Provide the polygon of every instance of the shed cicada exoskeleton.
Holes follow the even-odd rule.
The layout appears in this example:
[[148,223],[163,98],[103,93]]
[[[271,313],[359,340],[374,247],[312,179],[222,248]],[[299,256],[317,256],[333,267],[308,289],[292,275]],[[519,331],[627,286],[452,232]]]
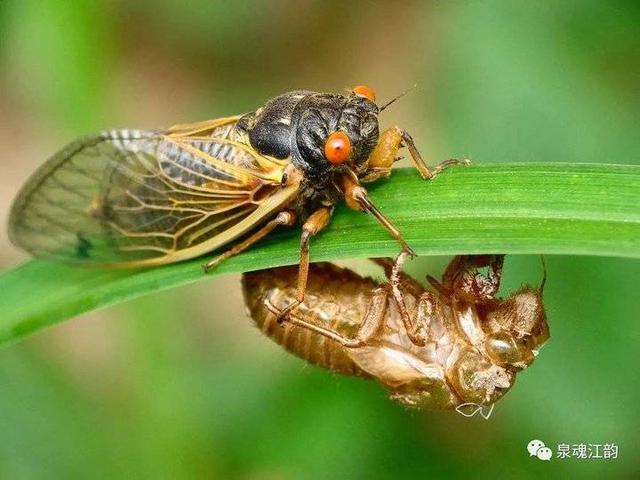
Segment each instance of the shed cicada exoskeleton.
[[279,226],[302,222],[297,302],[303,300],[309,260],[308,241],[328,223],[335,205],[344,198],[351,208],[373,214],[404,247],[409,249],[397,228],[373,205],[361,184],[388,176],[401,146],[405,145],[422,177],[431,178],[446,167],[460,162],[452,159],[428,169],[408,133],[395,126],[379,134],[378,115],[384,107],[377,107],[372,89],[359,85],[346,95],[295,90],[272,99],[255,111],[247,114],[196,123],[176,125],[164,131],[109,130],[73,142],[46,162],[25,185],[13,205],[8,232],[13,242],[33,254],[51,256],[88,265],[133,267],[164,264],[196,257],[231,244],[229,248],[204,266],[208,269],[249,247]]
[[[530,365],[549,336],[542,296],[544,282],[537,288],[526,286],[505,299],[498,299],[498,292],[504,255],[456,256],[446,269],[441,282],[428,277],[435,290],[427,290],[400,269],[407,253],[402,253],[395,264],[390,260],[375,260],[385,268],[388,281],[382,284],[330,263],[311,264],[306,298],[296,311],[287,313],[282,326],[276,321],[281,313],[296,300],[296,268],[288,267],[245,273],[242,282],[248,313],[265,334],[299,357],[337,373],[372,378],[384,385],[393,399],[409,407],[437,409],[456,409],[465,415],[465,407],[491,406],[511,388],[518,372]],[[486,274],[479,270],[485,266],[488,270]]]

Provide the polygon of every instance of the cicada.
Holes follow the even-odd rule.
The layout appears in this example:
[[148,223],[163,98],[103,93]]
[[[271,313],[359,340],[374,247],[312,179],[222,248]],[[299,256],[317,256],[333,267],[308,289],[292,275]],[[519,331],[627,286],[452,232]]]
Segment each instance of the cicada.
[[89,265],[112,267],[136,267],[166,264],[196,257],[223,247],[229,247],[205,265],[206,271],[251,246],[279,226],[302,223],[297,301],[303,300],[308,268],[310,238],[326,226],[337,203],[344,199],[351,208],[373,214],[408,251],[409,247],[396,227],[373,205],[361,184],[389,176],[399,148],[405,144],[420,174],[427,180],[458,160],[445,161],[432,169],[427,167],[408,132],[394,126],[379,134],[378,115],[385,108],[377,106],[373,89],[359,85],[347,94],[322,93],[300,90],[278,96],[256,110],[247,114],[194,123],[176,125],[165,130],[147,131],[132,129],[109,130],[75,141],[49,159],[23,187],[11,210],[9,232],[12,241],[32,254],[50,256]]
[[275,320],[296,298],[295,286],[296,268],[284,267],[243,274],[242,284],[248,313],[263,332],[289,351],[311,363],[340,374],[374,378],[389,391],[391,398],[408,407],[434,409],[449,409],[472,406],[489,406],[498,400],[513,386],[517,373],[530,365],[549,336],[543,300],[544,279],[538,288],[526,286],[504,299],[497,298],[504,256],[456,256],[446,269],[440,282],[428,276],[434,290],[428,290],[401,270],[406,253],[402,253],[395,263],[389,259],[377,260],[385,269],[389,281],[380,283],[329,263],[311,264],[306,299],[295,311],[287,313],[282,326]]

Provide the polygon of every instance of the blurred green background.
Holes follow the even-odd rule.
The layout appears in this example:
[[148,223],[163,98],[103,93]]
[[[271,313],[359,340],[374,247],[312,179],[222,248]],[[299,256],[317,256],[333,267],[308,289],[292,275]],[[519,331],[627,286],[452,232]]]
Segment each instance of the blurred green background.
[[[579,478],[636,478],[640,467],[640,354],[639,261],[612,258],[550,257],[546,300],[552,336],[536,363],[524,373],[488,421],[445,412],[408,412],[388,401],[383,390],[372,382],[340,377],[304,364],[261,336],[244,314],[238,276],[228,275],[81,317],[0,351],[0,478],[221,478],[260,479],[327,478]],[[5,226],[10,202],[22,182],[47,156],[74,137],[108,127],[156,127],[250,111],[272,96],[294,88],[336,91],[361,83],[373,85],[383,102],[417,82],[418,88],[383,114],[382,125],[400,124],[411,132],[428,160],[467,156],[477,163],[503,161],[640,162],[640,9],[637,2],[609,1],[521,2],[499,1],[440,2],[216,1],[203,0],[69,1],[3,0],[0,4],[0,220]],[[617,460],[538,460],[527,455],[526,444],[537,437],[555,450],[559,443],[615,443],[620,447]],[[540,279],[540,264],[536,257],[510,257],[506,266],[506,290]],[[26,257],[8,244],[4,225],[0,242],[0,266],[5,268]],[[413,262],[410,270],[419,276],[440,271],[448,259],[430,258]]]

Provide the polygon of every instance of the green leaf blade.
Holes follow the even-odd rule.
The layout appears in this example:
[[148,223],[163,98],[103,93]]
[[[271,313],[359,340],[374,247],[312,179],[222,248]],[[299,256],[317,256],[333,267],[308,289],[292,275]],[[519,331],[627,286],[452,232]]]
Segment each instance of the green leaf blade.
[[[390,179],[369,186],[372,200],[400,229],[409,243],[419,255],[435,255],[477,253],[596,255],[640,258],[640,166],[593,164],[524,164],[475,165],[450,169],[432,181],[423,181],[412,169],[398,169]],[[153,292],[207,279],[201,268],[203,258],[157,268],[140,270],[90,270],[34,259],[0,275],[0,345],[7,344],[41,329],[81,313],[115,304]],[[311,253],[313,262],[358,257],[393,256],[400,250],[397,243],[369,216],[353,211],[341,204],[327,230],[312,240]],[[240,272],[296,263],[298,258],[299,228],[278,232],[248,251],[224,263],[213,273]]]

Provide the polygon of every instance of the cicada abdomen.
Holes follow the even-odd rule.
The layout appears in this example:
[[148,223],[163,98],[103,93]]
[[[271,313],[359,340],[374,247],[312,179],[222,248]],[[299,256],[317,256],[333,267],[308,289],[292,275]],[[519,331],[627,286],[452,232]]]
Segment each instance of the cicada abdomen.
[[[262,331],[295,355],[336,373],[373,378],[385,386],[394,400],[412,408],[451,409],[467,404],[492,405],[514,385],[517,373],[532,363],[540,347],[549,337],[542,297],[542,288],[524,287],[504,300],[496,298],[503,256],[479,257],[466,256],[454,258],[440,283],[432,279],[435,291],[426,290],[389,261],[381,261],[389,275],[389,282],[381,284],[350,271],[327,263],[311,265],[305,301],[293,314],[288,314],[283,325],[277,323],[278,312],[295,300],[296,267],[286,267],[244,274],[243,287],[249,313]],[[478,269],[486,265],[488,257],[489,276],[482,275]]]

